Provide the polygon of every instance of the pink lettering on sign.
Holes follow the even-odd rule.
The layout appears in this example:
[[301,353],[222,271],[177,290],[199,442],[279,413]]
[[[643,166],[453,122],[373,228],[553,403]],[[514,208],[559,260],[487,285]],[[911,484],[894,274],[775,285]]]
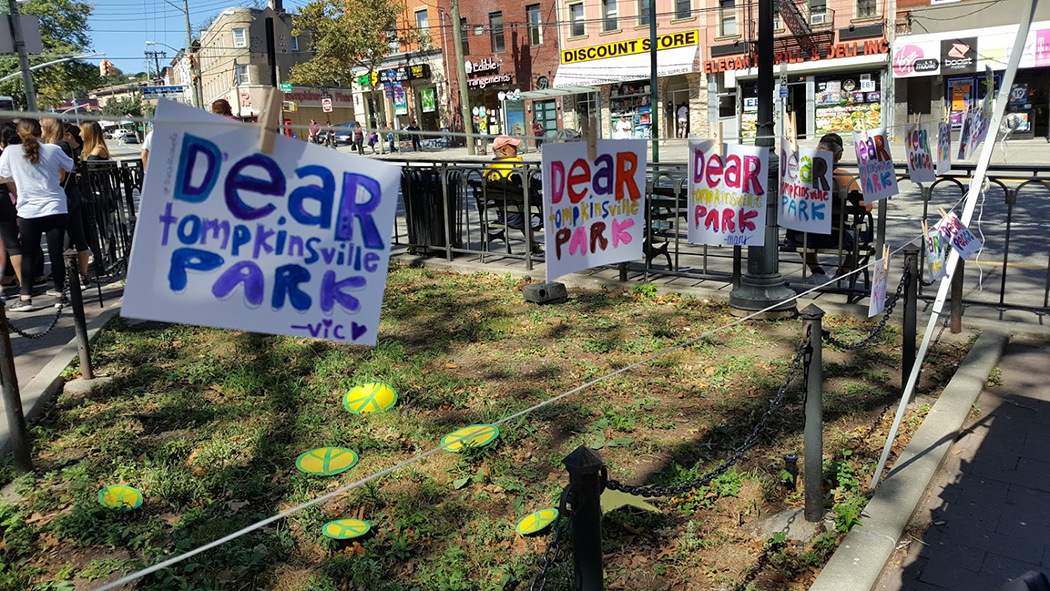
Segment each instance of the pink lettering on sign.
[[1036,34],[1035,53],[1035,67],[1050,66],[1050,29],[1038,30]]

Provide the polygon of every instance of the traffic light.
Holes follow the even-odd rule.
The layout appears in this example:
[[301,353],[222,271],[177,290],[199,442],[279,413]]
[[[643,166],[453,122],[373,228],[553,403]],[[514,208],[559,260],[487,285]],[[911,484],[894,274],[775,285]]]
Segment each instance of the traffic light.
[[290,101],[283,101],[282,106],[282,110],[286,112],[297,112],[297,103]]
[[99,65],[100,76],[104,77],[108,77],[113,75],[113,64],[107,60],[102,60]]
[[194,54],[188,54],[188,58],[189,68],[192,70],[196,70],[196,59]]

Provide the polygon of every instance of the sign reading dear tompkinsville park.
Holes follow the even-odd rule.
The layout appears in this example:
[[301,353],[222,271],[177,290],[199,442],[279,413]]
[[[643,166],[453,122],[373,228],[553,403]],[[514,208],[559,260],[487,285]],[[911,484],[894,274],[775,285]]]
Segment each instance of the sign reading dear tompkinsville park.
[[143,193],[141,212],[133,243],[122,315],[126,317],[316,338],[370,345],[376,341],[388,265],[399,175],[398,168],[278,135],[271,154],[258,152],[260,129],[171,102],[160,101]]

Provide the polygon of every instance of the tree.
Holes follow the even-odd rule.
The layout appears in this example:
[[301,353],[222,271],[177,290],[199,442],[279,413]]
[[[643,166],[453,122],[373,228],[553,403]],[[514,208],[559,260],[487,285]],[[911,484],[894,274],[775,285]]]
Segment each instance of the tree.
[[100,111],[102,115],[114,117],[119,117],[130,116],[139,117],[143,116],[144,106],[139,92],[119,99],[111,99],[101,106]]
[[404,7],[396,0],[314,0],[302,7],[300,15],[293,16],[293,34],[298,35],[307,30],[310,35],[309,46],[316,54],[311,60],[293,66],[290,73],[290,83],[311,86],[350,86],[355,77],[353,70],[364,66],[370,74],[377,68],[393,43],[401,40],[397,37],[398,21]]
[[[79,0],[29,0],[20,6],[19,13],[38,16],[44,55],[85,53],[90,47],[88,17],[93,9],[92,5]],[[33,72],[33,78],[37,93],[38,107],[42,109],[58,106],[73,94],[83,96],[87,91],[99,86],[102,82],[97,67],[82,61],[76,60],[47,67]],[[0,84],[0,94],[13,96],[20,106],[25,107],[24,90],[21,77]],[[0,62],[0,76],[18,72],[17,59],[4,57]],[[54,60],[54,57],[42,58],[30,57],[30,64],[35,65]],[[7,14],[7,7],[5,2],[0,13]]]

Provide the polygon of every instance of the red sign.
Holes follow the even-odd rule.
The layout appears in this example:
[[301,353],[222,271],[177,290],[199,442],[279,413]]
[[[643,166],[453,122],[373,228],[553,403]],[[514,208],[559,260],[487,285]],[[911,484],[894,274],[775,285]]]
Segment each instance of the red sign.
[[[774,63],[800,63],[825,59],[831,59],[851,57],[862,55],[873,55],[889,53],[890,45],[886,39],[859,41],[826,45],[822,48],[814,47],[809,51],[799,48],[776,51],[774,55]],[[754,55],[749,54],[740,56],[712,59],[704,62],[704,73],[715,73],[730,70],[742,70],[757,66],[757,60]]]
[[321,102],[323,111],[327,113],[333,111],[332,98],[324,97]]

